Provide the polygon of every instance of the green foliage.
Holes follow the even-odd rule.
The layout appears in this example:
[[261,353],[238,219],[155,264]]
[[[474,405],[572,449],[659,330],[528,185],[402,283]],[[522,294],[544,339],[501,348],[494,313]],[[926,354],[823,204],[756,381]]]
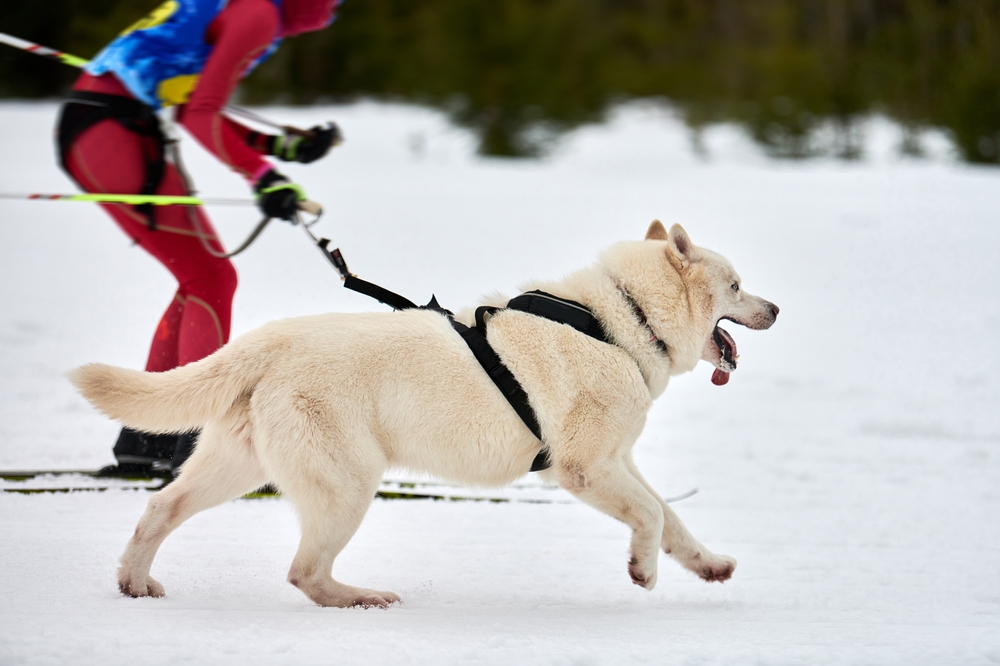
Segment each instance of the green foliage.
[[[720,121],[737,121],[772,154],[795,158],[830,150],[847,159],[861,155],[858,119],[874,110],[886,113],[912,130],[903,149],[918,153],[917,130],[931,125],[948,129],[964,158],[978,163],[1000,161],[1000,0],[578,0],[347,0],[336,23],[328,30],[287,40],[278,55],[255,72],[242,87],[245,100],[304,103],[371,97],[428,104],[445,110],[455,122],[477,131],[485,155],[537,155],[559,133],[583,123],[599,121],[612,103],[632,98],[659,97],[678,105],[693,128]],[[89,57],[118,30],[150,9],[156,0],[52,0],[37,7],[22,3],[0,19],[0,30]],[[0,58],[0,95],[50,96],[65,87],[70,77],[57,65],[6,51]],[[834,142],[822,146],[815,130],[825,124],[834,127]]]

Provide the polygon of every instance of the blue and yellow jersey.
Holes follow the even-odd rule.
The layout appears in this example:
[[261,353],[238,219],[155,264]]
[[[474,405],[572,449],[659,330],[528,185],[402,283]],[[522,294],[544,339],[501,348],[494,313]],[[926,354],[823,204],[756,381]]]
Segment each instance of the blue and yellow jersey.
[[[228,0],[167,0],[150,14],[129,27],[99,53],[86,67],[87,72],[96,77],[111,71],[136,98],[156,109],[186,103],[212,50],[212,46],[205,43],[204,38],[208,25],[226,6]],[[276,50],[281,40],[277,35],[268,49],[246,68],[244,76]],[[281,0],[271,0],[280,8]]]

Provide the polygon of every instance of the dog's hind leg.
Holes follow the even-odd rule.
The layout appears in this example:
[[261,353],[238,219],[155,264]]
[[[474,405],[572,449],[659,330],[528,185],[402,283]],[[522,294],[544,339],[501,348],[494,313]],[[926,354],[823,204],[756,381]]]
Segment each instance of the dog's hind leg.
[[705,580],[711,582],[716,581],[723,582],[731,577],[736,566],[736,560],[729,556],[714,554],[696,539],[689,531],[677,515],[642,476],[632,459],[631,453],[627,452],[624,457],[626,466],[634,477],[659,501],[664,515],[664,520],[661,544],[662,549],[686,568]]
[[210,422],[203,430],[192,455],[184,465],[178,478],[165,488],[152,496],[121,559],[118,581],[121,592],[132,597],[147,596],[159,597],[164,595],[163,586],[149,576],[151,565],[159,547],[167,536],[187,519],[199,512],[240,496],[269,482],[252,448],[245,424]]
[[[321,457],[303,456],[290,465],[288,459],[275,479],[282,491],[295,505],[300,517],[302,536],[299,547],[288,574],[288,580],[317,605],[337,607],[386,607],[401,600],[395,593],[355,587],[338,582],[332,576],[332,567],[335,559],[355,533],[374,497],[385,468],[384,458],[375,452],[378,448],[376,444],[366,450],[358,441],[347,444],[329,446],[330,454]],[[303,440],[299,451],[314,448],[313,442]]]

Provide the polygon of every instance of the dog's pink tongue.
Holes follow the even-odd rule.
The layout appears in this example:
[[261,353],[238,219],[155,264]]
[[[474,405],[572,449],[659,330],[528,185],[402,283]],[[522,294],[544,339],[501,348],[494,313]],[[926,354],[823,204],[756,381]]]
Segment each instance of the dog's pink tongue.
[[719,386],[725,385],[729,381],[729,377],[730,373],[725,372],[719,369],[715,369],[712,376],[712,383]]

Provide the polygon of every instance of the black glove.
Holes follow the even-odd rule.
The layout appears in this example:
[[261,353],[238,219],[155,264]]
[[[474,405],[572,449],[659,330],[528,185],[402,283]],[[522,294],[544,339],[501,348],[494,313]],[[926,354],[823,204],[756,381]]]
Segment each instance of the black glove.
[[271,137],[269,149],[270,154],[284,161],[290,162],[311,163],[321,158],[329,151],[331,147],[342,142],[343,138],[338,126],[331,122],[324,127],[316,126],[308,130],[308,136],[287,132],[283,135]]
[[276,171],[271,169],[258,179],[255,188],[257,205],[266,216],[294,222],[299,209],[299,202],[307,199],[302,187],[291,182],[287,178]]

